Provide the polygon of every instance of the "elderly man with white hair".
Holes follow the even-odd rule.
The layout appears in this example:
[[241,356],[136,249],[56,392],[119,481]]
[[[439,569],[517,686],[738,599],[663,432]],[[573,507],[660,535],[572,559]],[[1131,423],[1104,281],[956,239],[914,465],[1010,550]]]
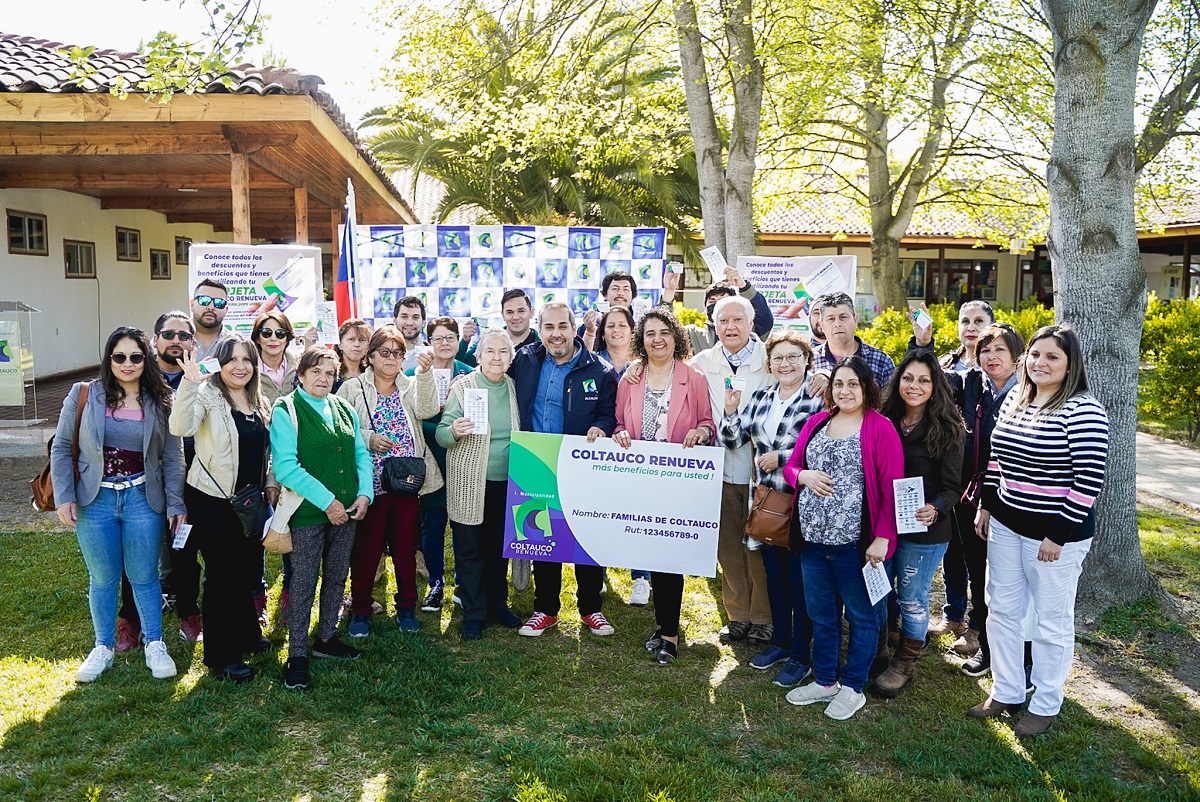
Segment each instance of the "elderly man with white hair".
[[[736,448],[727,448],[725,453],[721,515],[718,544],[718,559],[722,574],[723,600],[728,620],[720,635],[727,642],[746,640],[759,645],[770,644],[774,635],[765,573],[760,553],[750,550],[743,544],[752,476],[752,448],[748,443]],[[725,409],[726,377],[735,376],[746,381],[739,403],[744,408],[754,392],[774,381],[768,369],[764,343],[752,335],[755,313],[752,302],[740,294],[721,298],[714,307],[712,318],[718,342],[689,361],[704,373],[708,383],[713,409]]]

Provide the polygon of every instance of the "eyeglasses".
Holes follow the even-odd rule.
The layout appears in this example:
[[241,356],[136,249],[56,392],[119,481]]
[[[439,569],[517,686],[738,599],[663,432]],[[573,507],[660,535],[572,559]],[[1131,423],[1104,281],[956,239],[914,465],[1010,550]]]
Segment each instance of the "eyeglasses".
[[192,333],[184,331],[164,330],[159,332],[159,335],[164,339],[169,341],[177,339],[183,342],[192,340],[194,335]]
[[265,339],[270,339],[273,337],[282,340],[290,338],[290,334],[286,330],[280,329],[271,330],[271,329],[264,328],[259,330],[259,336]]
[[795,365],[808,362],[803,354],[789,354],[787,355],[778,355],[770,357],[770,364],[774,366],[778,366],[786,363],[791,365]]
[[227,299],[217,298],[207,295],[199,295],[194,298],[194,301],[201,306],[213,306],[216,310],[225,309],[228,303]]
[[142,364],[145,360],[145,355],[139,352],[128,354],[118,352],[114,352],[110,358],[116,364],[124,364],[127,360],[135,365]]
[[451,335],[443,335],[431,337],[429,341],[435,344],[447,344],[455,342],[459,339],[458,335],[449,334]]
[[396,349],[380,348],[373,352],[385,359],[398,358],[402,358],[405,354],[405,349]]

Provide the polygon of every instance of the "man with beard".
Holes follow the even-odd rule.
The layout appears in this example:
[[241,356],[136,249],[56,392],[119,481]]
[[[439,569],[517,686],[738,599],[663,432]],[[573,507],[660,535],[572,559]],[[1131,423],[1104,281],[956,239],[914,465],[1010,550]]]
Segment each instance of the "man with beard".
[[[531,328],[532,311],[532,303],[526,291],[522,289],[510,289],[503,294],[501,302],[501,312],[505,323],[504,327],[515,350],[539,341],[538,333]],[[472,342],[478,330],[473,320],[469,320],[464,324],[457,359],[472,367],[478,366],[475,355],[478,341]]]
[[426,311],[425,305],[419,297],[409,295],[399,299],[394,306],[394,326],[400,332],[405,344],[405,357],[401,366],[401,373],[417,367],[417,354],[425,347],[422,338],[422,333],[425,327]]
[[205,279],[196,286],[190,306],[194,325],[194,348],[196,361],[200,362],[214,354],[219,343],[231,335],[223,330],[223,321],[227,313],[228,295],[226,287],[220,282],[214,279]]
[[184,352],[192,352],[194,345],[194,326],[189,316],[179,309],[162,314],[155,323],[152,344],[156,354],[158,366],[165,380],[172,389],[177,391],[183,375],[183,369],[181,362]]
[[[574,316],[569,306],[561,302],[549,302],[542,307],[539,317],[540,342],[523,347],[517,353],[508,372],[514,383],[522,430],[535,432],[586,436],[590,442],[599,437],[610,437],[616,424],[616,374],[608,364],[590,352],[577,335]],[[558,624],[563,567],[561,563],[535,561],[533,569],[534,613],[519,631],[519,635],[535,637]],[[600,611],[605,568],[600,566],[575,565],[578,610],[583,624],[597,636],[613,635],[614,629]]]

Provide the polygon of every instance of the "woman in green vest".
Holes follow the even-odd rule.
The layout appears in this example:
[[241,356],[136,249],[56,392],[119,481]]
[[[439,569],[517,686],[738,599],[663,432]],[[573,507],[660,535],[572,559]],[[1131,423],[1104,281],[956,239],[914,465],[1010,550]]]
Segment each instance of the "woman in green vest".
[[273,464],[278,482],[299,494],[305,500],[289,519],[292,538],[289,631],[289,655],[285,670],[285,687],[293,690],[307,687],[309,676],[307,635],[318,576],[322,576],[318,628],[312,647],[313,657],[357,659],[362,653],[340,641],[336,633],[339,609],[344,594],[357,522],[363,519],[373,498],[373,465],[360,431],[358,417],[349,402],[330,394],[340,368],[335,352],[315,345],[304,350],[296,369],[300,387],[276,401],[270,429]]

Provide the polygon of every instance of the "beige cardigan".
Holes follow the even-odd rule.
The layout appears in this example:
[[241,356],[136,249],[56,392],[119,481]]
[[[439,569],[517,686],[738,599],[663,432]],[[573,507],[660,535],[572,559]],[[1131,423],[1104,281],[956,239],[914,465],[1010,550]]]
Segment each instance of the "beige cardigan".
[[[187,476],[187,484],[208,495],[226,499],[234,492],[239,466],[239,440],[232,409],[218,388],[208,379],[196,382],[183,378],[176,394],[169,420],[171,434],[182,437],[195,436],[196,455]],[[266,486],[279,486],[268,466]],[[269,410],[263,423],[269,426]],[[204,468],[212,474],[211,478]]]
[[[447,502],[448,516],[451,521],[465,525],[480,525],[483,521],[490,438],[481,436],[467,436],[459,439],[447,449]],[[463,404],[463,389],[478,387],[479,370],[460,377],[451,385],[450,392],[456,395],[459,405]],[[509,391],[509,401],[512,432],[520,431],[519,409],[513,379],[506,377]]]
[[[426,468],[426,477],[418,495],[424,495],[435,492],[444,486],[443,478],[432,452],[427,448],[421,427],[421,421],[437,415],[440,410],[432,369],[409,378],[402,373],[398,374],[395,381],[401,404],[413,434],[417,456],[423,458]],[[337,391],[337,395],[352,405],[359,418],[360,429],[364,442],[368,442],[374,429],[370,413],[377,406],[379,394],[375,384],[373,369],[368,368],[362,375],[345,381]]]

